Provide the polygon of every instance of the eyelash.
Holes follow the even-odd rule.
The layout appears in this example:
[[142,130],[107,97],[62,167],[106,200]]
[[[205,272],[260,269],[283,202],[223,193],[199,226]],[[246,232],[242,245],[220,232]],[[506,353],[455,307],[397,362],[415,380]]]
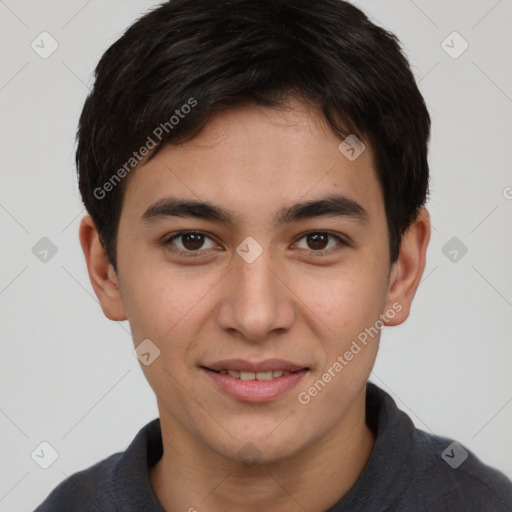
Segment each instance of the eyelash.
[[[179,256],[190,257],[203,257],[205,253],[207,253],[213,249],[190,251],[184,251],[173,246],[172,242],[182,236],[189,234],[195,234],[202,235],[211,240],[211,238],[207,233],[200,231],[180,231],[162,240],[159,244]],[[340,251],[343,247],[351,245],[338,235],[335,234],[328,231],[310,231],[301,235],[296,243],[309,235],[316,234],[325,234],[338,240],[339,244],[337,248],[333,248],[315,251],[313,250],[307,250],[313,257],[318,256],[322,257],[332,252]]]

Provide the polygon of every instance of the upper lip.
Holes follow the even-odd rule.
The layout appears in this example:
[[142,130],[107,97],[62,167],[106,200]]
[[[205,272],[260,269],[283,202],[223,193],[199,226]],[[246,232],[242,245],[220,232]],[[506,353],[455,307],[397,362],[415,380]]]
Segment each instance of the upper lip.
[[217,371],[224,370],[232,370],[258,373],[256,372],[274,371],[279,370],[292,372],[303,369],[307,369],[307,367],[295,364],[289,361],[274,358],[258,362],[252,362],[241,359],[230,359],[218,361],[212,364],[204,365],[206,368]]

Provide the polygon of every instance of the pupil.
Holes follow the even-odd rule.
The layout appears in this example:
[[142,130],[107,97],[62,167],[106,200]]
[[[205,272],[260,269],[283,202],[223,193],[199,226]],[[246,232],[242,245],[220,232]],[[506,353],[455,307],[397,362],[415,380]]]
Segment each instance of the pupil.
[[328,239],[328,235],[315,233],[316,234],[312,234],[308,235],[308,243],[310,247],[310,248],[320,250],[324,249],[326,247]]
[[182,235],[182,240],[183,246],[189,250],[200,249],[204,242],[204,235],[196,233],[190,233],[188,234]]

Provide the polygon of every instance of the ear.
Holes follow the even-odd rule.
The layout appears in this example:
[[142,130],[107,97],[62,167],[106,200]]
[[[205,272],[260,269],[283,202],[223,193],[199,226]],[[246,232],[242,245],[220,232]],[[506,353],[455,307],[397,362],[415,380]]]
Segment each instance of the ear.
[[396,313],[393,318],[384,317],[384,324],[390,326],[402,324],[409,316],[412,302],[423,274],[426,262],[426,253],[431,233],[430,216],[427,210],[422,207],[413,223],[403,235],[398,260],[392,265],[390,275],[385,312],[392,310]]
[[119,283],[118,278],[112,266],[108,260],[106,253],[99,239],[99,234],[93,221],[91,215],[86,215],[81,221],[79,229],[79,236],[81,245],[86,261],[90,282],[99,301],[105,316],[111,320],[116,321],[121,321],[127,319],[121,293],[119,289]]

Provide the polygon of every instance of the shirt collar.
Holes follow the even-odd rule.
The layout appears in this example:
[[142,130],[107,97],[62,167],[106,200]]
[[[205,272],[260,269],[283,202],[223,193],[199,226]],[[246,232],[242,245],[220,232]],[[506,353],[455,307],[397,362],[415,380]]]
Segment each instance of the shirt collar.
[[161,506],[153,490],[149,475],[149,469],[156,464],[163,454],[163,448],[160,419],[156,418],[142,428],[114,466],[112,473],[112,494],[117,497],[117,509],[126,512],[138,512],[142,510],[149,512],[165,512]]
[[392,510],[393,506],[408,487],[413,477],[413,470],[417,447],[415,426],[407,415],[398,409],[392,397],[374,384],[369,382],[367,386],[366,399],[366,421],[376,437],[373,450],[359,478],[346,495],[326,512],[359,512],[371,510]]
[[[372,383],[367,383],[366,412],[367,423],[377,437],[369,459],[356,483],[340,501],[327,512],[354,512],[372,510],[385,510],[398,500],[409,484],[413,474],[411,470],[415,455],[414,451],[416,430],[412,422],[406,414],[399,410],[391,397],[384,391]],[[162,456],[163,450],[160,419],[156,418],[143,427],[113,467],[111,483],[113,495],[117,497],[117,507],[124,512],[144,510],[151,512],[165,512],[159,503],[152,487],[148,470],[155,465]]]

